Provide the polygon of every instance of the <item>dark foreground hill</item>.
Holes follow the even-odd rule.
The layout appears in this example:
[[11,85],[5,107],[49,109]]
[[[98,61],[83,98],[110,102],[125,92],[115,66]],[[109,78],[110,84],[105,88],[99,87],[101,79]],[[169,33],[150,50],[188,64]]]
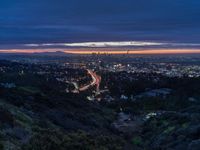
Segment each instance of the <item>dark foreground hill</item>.
[[[35,74],[33,70],[37,70],[37,65],[31,66],[22,64],[6,62],[1,62],[0,83],[1,81],[0,92],[0,149],[11,150],[102,150],[121,150],[125,149],[130,150],[193,150],[198,150],[200,146],[200,100],[199,95],[200,83],[199,79],[194,79],[196,84],[192,86],[188,86],[188,88],[193,88],[188,95],[184,90],[188,90],[186,85],[190,85],[192,81],[188,80],[178,88],[178,83],[176,88],[179,89],[166,98],[156,97],[151,98],[147,97],[134,101],[129,100],[125,101],[118,99],[111,102],[93,102],[86,100],[84,93],[77,95],[78,94],[67,93],[62,89],[63,85],[48,77]],[[21,73],[20,69],[24,67],[25,73]]]

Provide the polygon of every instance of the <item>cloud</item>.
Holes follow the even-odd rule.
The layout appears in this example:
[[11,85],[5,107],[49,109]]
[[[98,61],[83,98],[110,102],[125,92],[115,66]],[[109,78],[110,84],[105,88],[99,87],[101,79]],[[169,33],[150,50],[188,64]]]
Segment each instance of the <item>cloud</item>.
[[153,42],[149,42],[133,41],[122,41],[120,42],[90,42],[74,43],[52,43],[36,44],[24,44],[24,46],[31,47],[44,47],[48,46],[49,47],[54,46],[58,46],[75,47],[89,47],[93,48],[108,47],[116,47],[133,46],[157,46],[165,44],[163,43]]
[[152,47],[169,47],[167,48],[174,47],[200,47],[200,43],[170,43],[158,42],[154,42],[136,41],[119,41],[115,42],[113,41],[111,42],[91,42],[73,43],[52,43],[34,44],[24,44],[21,46],[30,47],[36,47],[34,48],[41,47],[75,47],[92,48],[101,48],[118,47],[147,47],[145,48]]
[[[0,44],[31,43],[73,42],[92,41],[133,41],[137,40],[146,41],[155,41],[159,43],[163,41],[186,42],[200,42],[200,0],[153,0],[149,1],[145,0],[103,0],[99,1],[91,0],[63,0],[59,1],[53,0],[19,0],[0,0]],[[95,46],[109,45],[113,46],[120,43],[90,43],[86,46],[96,45]],[[70,43],[74,45],[79,43]]]

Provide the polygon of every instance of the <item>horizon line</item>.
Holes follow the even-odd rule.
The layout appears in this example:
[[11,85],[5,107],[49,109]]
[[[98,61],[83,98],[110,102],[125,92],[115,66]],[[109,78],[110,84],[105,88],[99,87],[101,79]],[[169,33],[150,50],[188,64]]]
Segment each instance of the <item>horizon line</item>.
[[161,49],[142,49],[138,50],[128,49],[124,50],[116,49],[102,49],[98,50],[98,49],[93,50],[89,49],[90,50],[86,49],[6,49],[0,50],[1,55],[2,54],[4,53],[15,54],[22,53],[26,54],[43,53],[49,53],[62,52],[68,54],[78,54],[82,55],[97,54],[118,54],[147,54],[145,55],[152,54],[189,54],[200,54],[200,49],[183,49],[179,48],[167,49],[168,48],[164,49],[163,48]]

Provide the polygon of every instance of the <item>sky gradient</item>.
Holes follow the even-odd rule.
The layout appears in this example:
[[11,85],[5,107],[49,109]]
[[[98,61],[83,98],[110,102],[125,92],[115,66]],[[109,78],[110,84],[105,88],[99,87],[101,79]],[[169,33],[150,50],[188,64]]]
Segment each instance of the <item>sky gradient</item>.
[[[179,47],[183,48],[192,47],[199,48],[200,40],[200,0],[115,0],[46,0],[0,0],[0,48],[3,49],[9,47],[42,47],[46,48],[50,47],[55,48],[56,46],[61,47],[72,47],[68,44],[87,42],[126,42],[151,42],[158,44],[150,46],[157,46],[162,43],[165,43],[164,47]],[[44,46],[40,44],[53,44]],[[59,46],[58,43],[62,43]]]

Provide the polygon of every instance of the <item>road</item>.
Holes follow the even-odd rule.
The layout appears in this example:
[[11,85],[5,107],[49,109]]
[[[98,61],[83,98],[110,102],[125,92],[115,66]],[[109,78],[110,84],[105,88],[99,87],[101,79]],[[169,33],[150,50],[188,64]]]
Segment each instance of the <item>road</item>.
[[92,78],[92,82],[91,83],[80,88],[79,87],[79,91],[84,91],[88,89],[93,86],[96,86],[96,92],[99,92],[99,88],[101,80],[101,77],[91,70],[87,69],[88,75],[89,73]]

